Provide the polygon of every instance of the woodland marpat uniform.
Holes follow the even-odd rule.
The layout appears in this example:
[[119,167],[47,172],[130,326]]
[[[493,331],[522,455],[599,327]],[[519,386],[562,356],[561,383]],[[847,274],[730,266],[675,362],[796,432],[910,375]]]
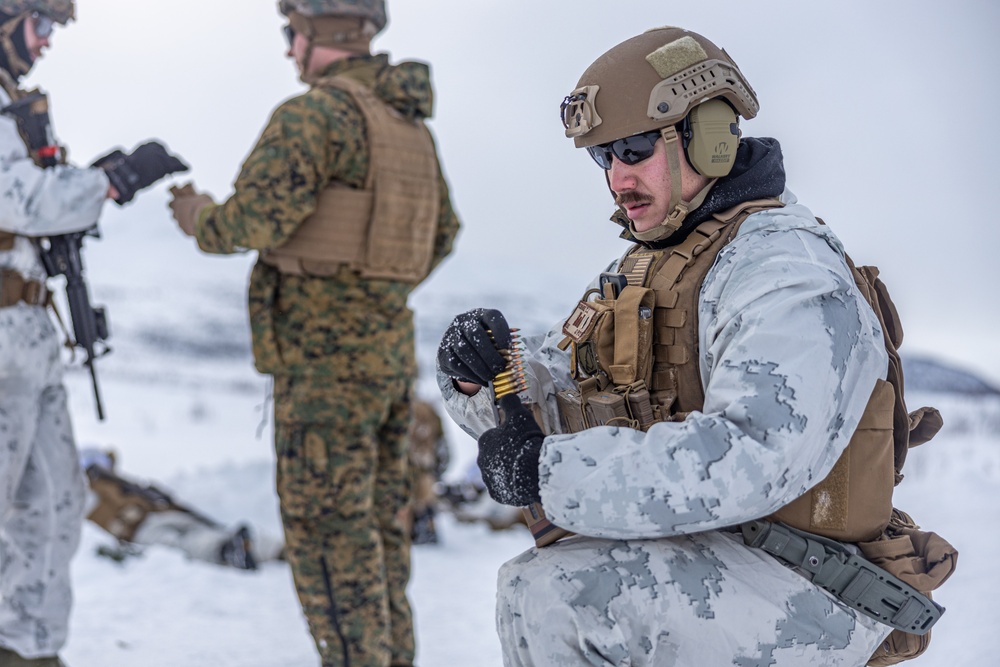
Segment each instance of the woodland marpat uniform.
[[[414,655],[412,619],[405,592],[409,574],[409,538],[402,520],[411,493],[405,440],[410,418],[410,390],[416,374],[413,317],[406,301],[417,282],[369,278],[344,265],[330,275],[295,275],[258,260],[250,278],[249,305],[256,367],[274,377],[275,437],[278,465],[277,479],[287,547],[302,605],[324,664],[410,665]],[[433,96],[427,67],[416,63],[389,64],[387,55],[363,55],[335,62],[317,75],[320,84],[278,106],[235,182],[235,194],[225,203],[202,211],[195,235],[206,252],[232,253],[244,248],[266,251],[282,247],[317,208],[318,196],[329,184],[364,189],[371,155],[365,118],[350,92],[321,82],[330,77],[346,77],[362,84],[403,117],[421,119],[430,115]],[[438,167],[436,208],[439,212],[428,273],[449,253],[460,224],[451,204],[447,185]]]

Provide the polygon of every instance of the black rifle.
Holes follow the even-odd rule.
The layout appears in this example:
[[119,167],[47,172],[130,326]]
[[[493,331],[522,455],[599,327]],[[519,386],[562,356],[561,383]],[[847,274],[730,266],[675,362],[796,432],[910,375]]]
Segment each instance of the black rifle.
[[[109,336],[105,309],[91,306],[87,285],[84,279],[82,258],[80,252],[84,236],[100,237],[96,224],[91,229],[40,239],[38,244],[42,261],[49,277],[66,276],[66,293],[73,325],[75,340],[74,345],[83,348],[87,355],[84,365],[90,370],[96,402],[98,420],[104,420],[104,414],[93,360],[111,350],[104,342]],[[0,113],[11,116],[16,122],[34,160],[45,169],[59,164],[61,152],[52,136],[47,99],[44,93],[31,91],[19,100],[1,109]]]
[[74,331],[74,345],[84,349],[86,353],[84,364],[89,370],[95,396],[98,419],[103,421],[104,413],[93,360],[111,351],[105,342],[109,335],[105,308],[91,306],[87,285],[83,275],[83,265],[80,251],[84,237],[89,235],[100,238],[96,225],[89,230],[48,237],[40,240],[41,257],[50,278],[62,275],[66,277],[66,294]]

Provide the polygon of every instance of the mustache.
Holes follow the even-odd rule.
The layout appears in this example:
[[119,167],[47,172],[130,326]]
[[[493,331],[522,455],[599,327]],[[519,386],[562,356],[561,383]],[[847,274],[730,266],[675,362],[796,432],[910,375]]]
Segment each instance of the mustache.
[[647,204],[652,203],[654,197],[634,190],[627,190],[615,195],[615,204],[619,206],[625,206],[633,204]]

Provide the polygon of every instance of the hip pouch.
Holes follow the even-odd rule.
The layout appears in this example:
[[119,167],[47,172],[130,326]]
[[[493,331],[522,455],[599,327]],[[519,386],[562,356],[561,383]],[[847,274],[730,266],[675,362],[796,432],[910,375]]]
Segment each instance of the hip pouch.
[[[928,597],[951,576],[955,568],[958,554],[956,549],[936,533],[921,531],[908,514],[897,509],[893,509],[891,520],[881,537],[874,541],[857,543],[867,560],[886,570]],[[931,636],[930,631],[921,636],[895,629],[869,659],[867,665],[877,667],[892,665],[917,657],[927,650]]]

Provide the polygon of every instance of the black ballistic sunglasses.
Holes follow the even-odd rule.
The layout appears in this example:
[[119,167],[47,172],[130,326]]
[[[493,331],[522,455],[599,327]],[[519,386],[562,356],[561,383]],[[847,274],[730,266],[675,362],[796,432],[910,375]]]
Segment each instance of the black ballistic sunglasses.
[[599,166],[605,170],[610,170],[612,163],[612,155],[627,165],[633,165],[645,160],[652,156],[656,142],[661,136],[660,130],[654,130],[603,144],[587,147],[587,151]]
[[43,39],[51,36],[54,26],[54,22],[49,16],[40,13],[36,11],[37,12],[32,12],[30,16],[33,23],[34,31],[37,37]]
[[285,37],[288,43],[289,47],[291,47],[295,34],[293,27],[289,23],[288,25],[284,25],[282,29]]

